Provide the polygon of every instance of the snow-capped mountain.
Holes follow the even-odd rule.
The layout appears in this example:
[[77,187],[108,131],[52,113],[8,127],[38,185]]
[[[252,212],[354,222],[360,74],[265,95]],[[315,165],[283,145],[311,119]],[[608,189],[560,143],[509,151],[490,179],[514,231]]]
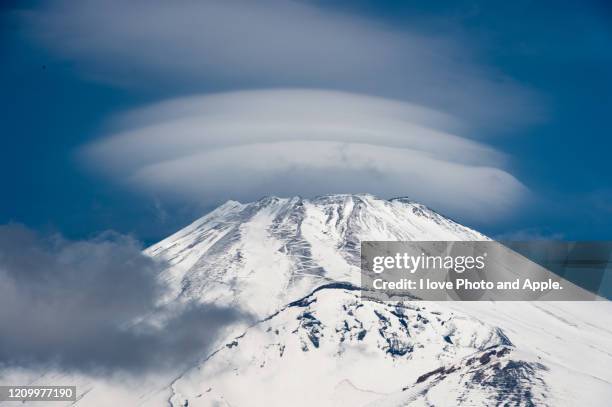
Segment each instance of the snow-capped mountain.
[[388,201],[364,195],[333,195],[313,199],[268,197],[247,205],[230,201],[187,227],[148,249],[146,253],[166,260],[171,266],[163,275],[173,289],[167,300],[193,300],[233,305],[262,317],[266,317],[288,303],[329,282],[347,282],[359,285],[360,253],[360,241],[367,240],[413,241],[418,240],[486,240],[485,236],[449,220],[420,204],[401,198]]
[[256,322],[248,326],[236,324],[211,352],[204,355],[185,371],[142,380],[104,379],[81,376],[44,375],[26,382],[76,384],[82,393],[75,406],[365,406],[541,406],[607,406],[612,398],[612,311],[609,301],[587,302],[435,302],[414,301],[382,302],[359,294],[360,248],[361,240],[488,240],[485,236],[444,217],[422,205],[403,198],[384,200],[368,195],[334,195],[312,199],[271,197],[247,204],[230,201],[180,231],[145,250],[148,255],[164,260],[169,266],[159,277],[170,284],[170,293],[160,301],[170,307],[195,301],[233,306],[254,316]]
[[369,195],[332,195],[309,200],[300,198],[267,198],[248,204],[229,202],[175,234],[148,249],[147,253],[167,260],[170,266],[162,276],[174,289],[165,301],[199,301],[229,304],[257,315],[260,321],[224,343],[172,382],[169,402],[174,406],[283,406],[528,405],[607,405],[612,395],[612,334],[609,302],[577,303],[482,302],[478,303],[382,302],[361,297],[356,289],[359,273],[359,244],[361,240],[486,240],[485,236],[456,223],[419,204],[405,199],[381,200]]

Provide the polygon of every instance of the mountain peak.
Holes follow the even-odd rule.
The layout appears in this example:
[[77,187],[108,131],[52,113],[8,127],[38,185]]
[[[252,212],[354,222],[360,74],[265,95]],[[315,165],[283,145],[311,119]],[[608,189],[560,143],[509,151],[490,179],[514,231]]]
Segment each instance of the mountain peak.
[[348,205],[356,203],[402,204],[412,207],[415,207],[421,210],[446,219],[450,219],[442,215],[424,204],[405,196],[401,197],[395,197],[388,199],[380,198],[374,195],[367,193],[345,193],[341,194],[330,194],[318,195],[312,198],[306,198],[298,195],[289,197],[281,197],[272,195],[264,196],[253,202],[243,204],[234,200],[229,200],[218,208],[231,208],[240,205],[250,205],[262,207],[273,205],[291,205],[307,203],[311,203],[317,205],[328,205],[332,204],[341,205]]

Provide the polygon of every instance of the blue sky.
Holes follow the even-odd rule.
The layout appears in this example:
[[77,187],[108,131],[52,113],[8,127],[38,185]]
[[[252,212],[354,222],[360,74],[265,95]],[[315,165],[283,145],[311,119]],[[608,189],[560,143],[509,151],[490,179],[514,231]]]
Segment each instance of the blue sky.
[[[394,174],[405,171],[433,185],[428,189],[406,183],[405,193],[490,235],[520,238],[539,236],[576,240],[609,239],[612,228],[612,172],[609,168],[612,130],[612,12],[605,2],[435,2],[352,1],[348,2],[288,2],[271,0],[254,7],[240,1],[207,7],[188,1],[185,14],[167,10],[159,1],[124,9],[115,2],[84,1],[78,7],[62,1],[10,3],[3,5],[0,43],[2,92],[0,97],[2,145],[0,167],[5,192],[0,202],[0,223],[17,222],[38,229],[60,231],[69,237],[84,238],[109,229],[133,234],[145,242],[154,242],[228,198],[253,198],[259,193],[294,193],[293,185],[306,196],[347,186],[368,193],[373,184],[360,168],[351,173],[334,166],[328,184],[312,187],[329,161],[316,168],[290,158],[289,166],[312,174],[290,173],[292,187],[281,185],[285,166],[255,171],[262,163],[243,159],[254,154],[252,138],[267,161],[292,154],[290,149],[313,141],[301,136],[287,141],[275,134],[270,141],[254,106],[269,106],[263,117],[287,123],[280,133],[299,133],[303,127],[321,120],[337,125],[347,118],[360,125],[343,129],[346,133],[369,126],[388,135],[368,141],[367,157],[391,184],[376,193],[394,195],[403,191]],[[432,154],[448,172],[442,180],[429,178],[410,167],[381,166],[385,151],[427,165]],[[318,129],[317,149],[345,145],[352,163],[364,156],[363,139],[330,137],[328,128]],[[217,115],[241,122],[236,143],[217,150],[235,131],[209,118],[211,107]],[[151,130],[170,132],[143,146],[143,156],[126,152],[131,144],[148,139]],[[315,112],[304,121],[290,109],[296,99],[300,113],[332,100],[328,113]],[[459,184],[482,205],[482,217],[469,212],[470,201],[451,189]],[[225,167],[199,164],[214,159],[235,164],[242,174],[220,175]],[[183,149],[164,155],[175,138],[197,153],[195,161]],[[201,139],[194,143],[193,128],[176,127],[175,115],[187,117]],[[416,129],[427,129],[412,141],[398,136]],[[413,127],[396,128],[395,113]],[[472,173],[474,182],[497,181],[479,188],[468,184]],[[245,187],[263,178],[267,180],[246,194]],[[431,143],[422,150],[418,137],[430,137]],[[158,181],[160,167],[170,179]],[[245,172],[257,177],[240,183]],[[245,92],[229,98],[223,92]],[[430,154],[403,155],[408,150]],[[359,174],[364,184],[351,182]],[[484,154],[468,157],[476,149]],[[212,135],[199,129],[216,129]],[[220,187],[226,182],[237,189]]]

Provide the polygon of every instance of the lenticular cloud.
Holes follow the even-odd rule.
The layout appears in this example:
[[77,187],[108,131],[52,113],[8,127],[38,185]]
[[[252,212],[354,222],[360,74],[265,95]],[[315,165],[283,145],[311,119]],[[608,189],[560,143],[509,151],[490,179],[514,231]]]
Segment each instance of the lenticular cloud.
[[314,195],[336,193],[369,192],[383,197],[409,196],[451,215],[473,220],[485,220],[510,214],[521,202],[528,191],[519,181],[503,169],[505,158],[501,153],[481,143],[451,134],[449,130],[458,126],[452,117],[424,107],[392,100],[340,92],[288,89],[235,92],[175,99],[134,111],[115,120],[113,133],[83,148],[82,155],[94,168],[133,187],[167,198],[215,204],[228,199],[251,200],[266,195]]

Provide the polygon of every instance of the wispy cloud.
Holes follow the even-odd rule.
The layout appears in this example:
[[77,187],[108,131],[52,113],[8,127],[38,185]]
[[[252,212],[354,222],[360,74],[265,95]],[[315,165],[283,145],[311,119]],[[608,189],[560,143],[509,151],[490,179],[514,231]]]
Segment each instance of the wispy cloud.
[[89,77],[126,86],[140,86],[172,94],[211,90],[231,90],[258,87],[312,87],[336,89],[400,98],[455,114],[473,127],[498,126],[502,128],[537,118],[542,110],[533,92],[496,70],[481,63],[476,49],[444,32],[433,34],[407,28],[399,29],[374,20],[341,13],[303,1],[281,0],[263,0],[185,1],[178,4],[161,0],[140,0],[127,2],[115,0],[53,0],[23,14],[27,32],[54,52],[74,62],[80,71]]
[[504,155],[486,145],[440,130],[454,125],[452,118],[436,111],[407,103],[346,93],[295,89],[286,90],[239,92],[177,99],[145,108],[123,116],[115,124],[117,132],[85,147],[82,153],[84,161],[120,181],[168,199],[185,199],[213,205],[227,199],[251,200],[267,194],[283,195],[311,195],[345,192],[369,192],[385,197],[408,195],[454,216],[483,221],[511,213],[527,193],[526,188],[504,169]]

